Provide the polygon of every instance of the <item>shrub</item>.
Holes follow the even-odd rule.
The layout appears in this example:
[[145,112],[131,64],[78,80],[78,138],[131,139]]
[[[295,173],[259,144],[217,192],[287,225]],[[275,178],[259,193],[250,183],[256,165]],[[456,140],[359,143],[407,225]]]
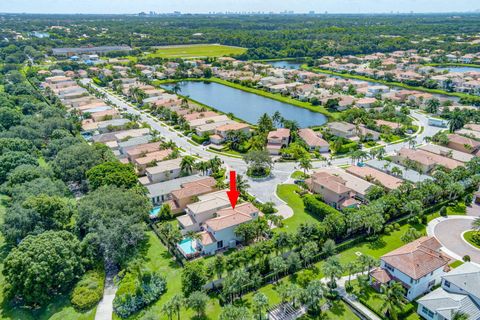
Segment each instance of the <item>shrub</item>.
[[465,262],[470,262],[471,260],[470,256],[468,255],[466,255],[461,259]]
[[209,138],[208,136],[203,136],[201,137],[195,134],[194,133],[191,137],[191,139],[195,142],[199,144],[201,144],[210,139]]
[[445,217],[447,216],[447,210],[445,206],[442,206],[439,212],[440,216]]
[[466,206],[470,206],[472,203],[473,199],[473,195],[470,193],[466,195],[464,201]]
[[471,238],[472,242],[473,242],[478,245],[480,246],[480,234],[479,232],[475,232],[472,236]]
[[390,234],[392,231],[392,227],[391,225],[387,225],[384,229],[385,234]]
[[91,270],[84,274],[82,278],[75,286],[72,292],[71,297],[71,302],[75,309],[82,311],[86,311],[92,308],[102,299],[104,287],[104,283],[105,275],[103,271],[97,270]]
[[166,281],[164,277],[157,273],[148,271],[144,271],[140,273],[127,273],[121,281],[113,303],[114,312],[121,317],[125,318],[145,307],[158,299],[166,290]]
[[308,194],[303,197],[303,201],[305,206],[305,210],[310,213],[318,216],[322,218],[330,214],[335,214],[339,213],[337,210],[325,203],[321,201],[319,197],[314,195]]

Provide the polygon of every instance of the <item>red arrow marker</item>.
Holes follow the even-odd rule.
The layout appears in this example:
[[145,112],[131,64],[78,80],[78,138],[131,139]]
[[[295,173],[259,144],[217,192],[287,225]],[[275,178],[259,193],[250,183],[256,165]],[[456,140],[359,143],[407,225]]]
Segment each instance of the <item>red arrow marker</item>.
[[230,171],[230,191],[228,191],[226,192],[230,201],[232,207],[234,210],[240,193],[236,188],[236,172],[234,171]]

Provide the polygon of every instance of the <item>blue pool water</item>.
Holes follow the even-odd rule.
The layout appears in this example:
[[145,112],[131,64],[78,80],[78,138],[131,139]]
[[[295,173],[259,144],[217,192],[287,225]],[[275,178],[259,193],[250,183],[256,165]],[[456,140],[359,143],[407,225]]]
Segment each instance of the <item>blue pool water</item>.
[[152,218],[156,217],[159,212],[161,208],[159,207],[154,207],[150,212],[149,214],[151,218]]
[[193,240],[189,238],[187,238],[178,243],[184,253],[187,254],[194,254],[196,251],[194,247],[193,246]]

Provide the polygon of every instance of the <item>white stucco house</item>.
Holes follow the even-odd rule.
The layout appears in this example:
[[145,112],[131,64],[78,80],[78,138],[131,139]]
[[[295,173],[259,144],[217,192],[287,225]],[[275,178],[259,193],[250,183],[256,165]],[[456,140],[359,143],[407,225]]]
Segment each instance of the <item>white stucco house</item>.
[[441,244],[433,237],[422,237],[397,249],[381,257],[381,263],[379,267],[371,271],[370,276],[370,280],[373,287],[378,290],[381,290],[381,286],[389,283],[393,281],[400,282],[405,289],[405,296],[410,301],[427,292],[440,282],[441,277],[449,271],[449,262],[450,258],[440,252]]

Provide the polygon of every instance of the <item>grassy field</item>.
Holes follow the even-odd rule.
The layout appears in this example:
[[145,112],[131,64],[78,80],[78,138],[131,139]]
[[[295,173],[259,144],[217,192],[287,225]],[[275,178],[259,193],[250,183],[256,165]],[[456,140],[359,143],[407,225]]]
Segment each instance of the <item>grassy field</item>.
[[156,50],[156,52],[148,54],[147,57],[174,58],[190,58],[213,57],[219,57],[233,55],[238,55],[243,53],[247,50],[246,48],[213,44],[204,44],[200,45],[191,45],[169,46],[161,47]]

